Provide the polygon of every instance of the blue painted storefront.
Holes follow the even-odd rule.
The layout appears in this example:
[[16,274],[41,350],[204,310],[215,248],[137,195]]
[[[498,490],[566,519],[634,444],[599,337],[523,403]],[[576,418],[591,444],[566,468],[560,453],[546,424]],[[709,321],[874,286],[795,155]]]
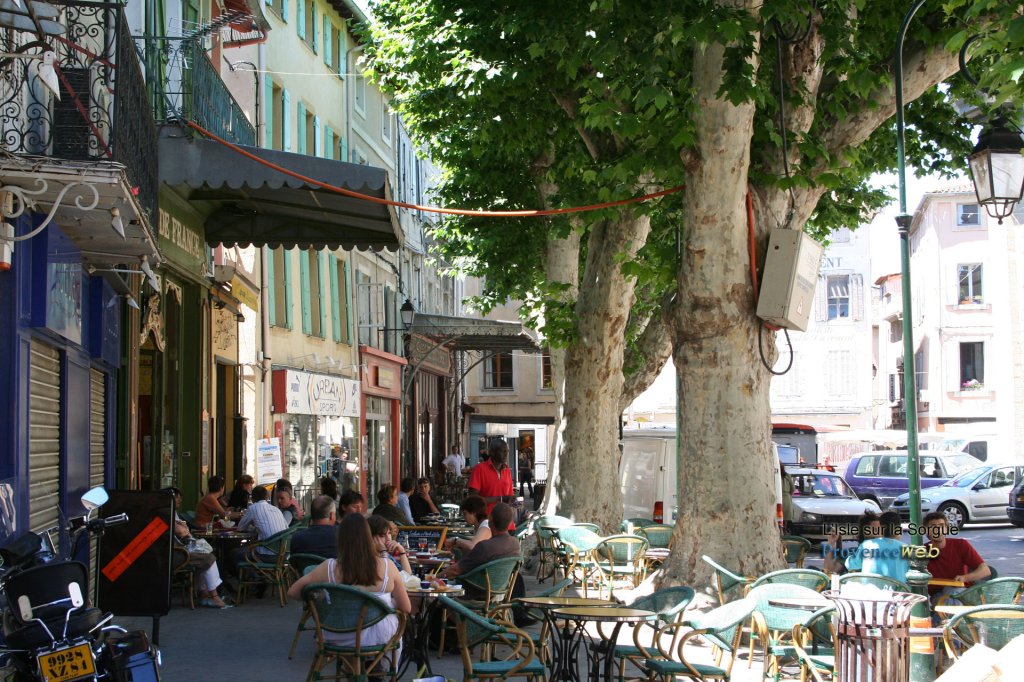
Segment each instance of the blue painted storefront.
[[[55,223],[33,239],[17,244],[10,271],[0,272],[0,479],[13,479],[14,507],[18,533],[29,530],[29,449],[30,347],[33,342],[45,344],[60,351],[59,504],[64,513],[81,513],[79,498],[89,487],[91,369],[102,372],[105,384],[105,485],[112,488],[116,431],[116,374],[120,361],[120,319],[123,303],[104,279],[86,274],[78,248]],[[25,234],[43,219],[38,216],[23,216],[15,222],[16,234]]]

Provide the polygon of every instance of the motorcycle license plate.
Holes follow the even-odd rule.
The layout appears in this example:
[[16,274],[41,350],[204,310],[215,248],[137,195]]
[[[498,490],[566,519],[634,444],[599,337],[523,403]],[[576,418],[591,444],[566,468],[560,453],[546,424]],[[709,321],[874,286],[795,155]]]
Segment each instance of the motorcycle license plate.
[[89,644],[84,644],[70,647],[37,656],[41,679],[45,682],[68,682],[95,675],[95,666]]

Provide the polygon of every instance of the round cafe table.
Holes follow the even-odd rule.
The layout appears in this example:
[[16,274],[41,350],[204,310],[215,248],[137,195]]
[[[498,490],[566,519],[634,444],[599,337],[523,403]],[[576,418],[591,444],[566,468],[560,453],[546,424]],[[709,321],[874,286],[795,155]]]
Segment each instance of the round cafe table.
[[529,608],[541,611],[545,621],[545,627],[550,638],[552,659],[551,664],[552,670],[551,679],[569,682],[579,682],[578,669],[578,644],[571,650],[562,644],[572,642],[570,621],[564,621],[564,631],[560,637],[558,621],[551,615],[554,610],[570,607],[588,607],[602,608],[614,605],[614,602],[593,598],[571,597],[536,597],[517,597],[515,601]]
[[426,668],[426,677],[433,677],[429,653],[429,622],[432,614],[437,608],[439,596],[460,597],[466,593],[461,585],[449,585],[446,590],[414,588],[406,588],[410,598],[420,598],[420,607],[411,617],[410,627],[406,629],[406,637],[408,644],[404,649],[401,663],[399,667],[397,678],[401,678],[409,666],[415,664],[414,671],[418,671],[421,666]]
[[561,644],[571,652],[578,650],[584,638],[589,636],[586,632],[586,624],[591,623],[612,623],[613,628],[609,638],[600,642],[594,642],[594,646],[588,648],[589,679],[594,682],[601,680],[612,682],[616,679],[614,649],[622,626],[628,623],[633,626],[640,623],[656,619],[658,614],[652,611],[627,607],[608,606],[604,607],[576,606],[553,610],[551,614],[553,618],[573,623],[574,628],[563,628],[563,634],[568,631],[570,635],[570,640]]

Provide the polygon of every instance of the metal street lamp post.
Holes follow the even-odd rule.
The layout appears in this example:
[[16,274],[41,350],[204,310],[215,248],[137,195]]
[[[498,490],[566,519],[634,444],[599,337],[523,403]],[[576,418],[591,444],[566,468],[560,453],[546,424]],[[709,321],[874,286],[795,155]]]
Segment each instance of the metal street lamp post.
[[[921,516],[916,367],[914,352],[910,263],[910,229],[913,217],[907,212],[905,150],[905,132],[902,52],[909,23],[926,0],[916,0],[903,18],[897,37],[895,56],[895,80],[899,200],[899,213],[896,217],[901,247],[901,264],[904,400],[907,437],[909,498],[912,544],[923,545],[924,537],[920,534]],[[1019,154],[1022,147],[1020,136],[1009,132],[1002,126],[983,132],[970,158],[969,164],[979,203],[1002,224],[1002,218],[1010,214],[1024,191],[1024,158]],[[934,679],[935,668],[934,653],[911,652],[911,681],[926,682]],[[926,595],[930,574],[926,572],[927,561],[922,561],[908,572],[908,582],[917,593]],[[930,614],[927,601],[914,606],[912,617],[926,621]]]

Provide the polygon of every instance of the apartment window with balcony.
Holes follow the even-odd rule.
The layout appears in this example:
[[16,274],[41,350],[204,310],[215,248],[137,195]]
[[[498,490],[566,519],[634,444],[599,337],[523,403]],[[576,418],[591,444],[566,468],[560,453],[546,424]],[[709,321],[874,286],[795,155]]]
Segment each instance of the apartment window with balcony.
[[513,357],[511,353],[497,353],[489,357],[485,362],[484,377],[484,388],[491,390],[512,390],[514,387],[513,364]]
[[292,285],[290,252],[280,248],[270,250],[268,257],[268,278],[270,282],[269,295],[270,323],[274,326],[292,329]]
[[975,263],[958,265],[958,301],[961,305],[968,304],[980,304],[984,302],[983,294],[982,269],[982,264]]
[[974,390],[984,386],[984,342],[961,342],[959,346],[960,356],[960,390]]
[[366,78],[361,74],[356,76],[354,84],[354,106],[356,111],[365,118],[366,112]]
[[957,226],[965,226],[972,227],[980,225],[980,216],[978,204],[957,204]]
[[850,279],[849,275],[843,275],[839,276],[829,276],[826,278],[827,306],[827,319],[830,320],[846,318],[850,318]]
[[549,353],[543,353],[540,358],[541,362],[541,377],[540,388],[543,390],[552,390],[553,386],[553,379],[551,357]]

